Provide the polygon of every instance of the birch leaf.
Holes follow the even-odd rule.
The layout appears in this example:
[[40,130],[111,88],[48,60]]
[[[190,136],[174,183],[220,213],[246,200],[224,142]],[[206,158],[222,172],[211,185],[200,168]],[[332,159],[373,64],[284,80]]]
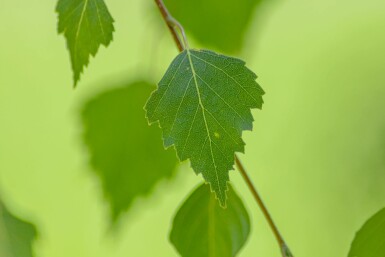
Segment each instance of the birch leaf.
[[215,198],[207,185],[202,185],[194,191],[190,197],[186,200],[177,213],[173,221],[172,229],[170,235],[170,240],[182,257],[234,257],[244,245],[249,235],[250,229],[250,219],[241,199],[237,195],[234,190],[230,189],[228,202],[228,206],[225,210],[216,204]]
[[163,130],[163,138],[165,147],[175,146],[178,156],[181,161],[189,159],[192,167],[197,174],[202,173],[203,177],[211,186],[222,206],[226,205],[227,182],[229,181],[229,170],[233,169],[235,152],[243,152],[245,144],[242,139],[242,131],[252,129],[253,118],[251,112],[251,108],[261,108],[263,103],[262,96],[264,92],[256,81],[256,76],[252,71],[245,67],[245,62],[238,59],[221,55],[205,50],[185,50],[177,56],[158,85],[157,90],[153,92],[145,107],[147,118],[150,123],[158,122]]
[[85,106],[82,111],[83,129],[83,138],[90,155],[90,163],[101,182],[105,196],[110,206],[112,221],[115,223],[122,213],[130,209],[133,202],[140,197],[149,196],[160,181],[169,180],[173,177],[177,160],[175,153],[172,149],[165,151],[162,145],[160,128],[154,127],[149,127],[145,117],[143,107],[154,86],[146,82],[129,83],[117,86],[109,85],[110,89],[92,98]]
[[67,41],[67,46],[69,50],[74,77],[74,86],[76,86],[79,80],[85,66],[88,66],[90,55],[95,56],[100,46],[101,45],[108,46],[112,40],[114,28],[113,23],[114,21],[108,10],[106,5],[103,0],[59,0],[57,6],[56,10],[59,16],[58,19],[58,32],[63,33]]

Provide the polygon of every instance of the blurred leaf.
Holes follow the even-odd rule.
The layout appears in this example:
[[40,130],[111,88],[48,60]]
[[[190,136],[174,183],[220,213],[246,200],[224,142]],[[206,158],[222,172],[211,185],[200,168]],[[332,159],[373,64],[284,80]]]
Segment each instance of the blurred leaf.
[[5,207],[1,201],[0,204],[0,257],[33,257],[32,248],[32,244],[35,239],[37,235],[36,229],[33,225],[22,220],[12,215]]
[[384,208],[369,219],[357,233],[355,238],[352,244],[348,257],[381,257],[385,256],[385,208]]
[[70,52],[71,62],[74,75],[74,85],[75,87],[79,80],[84,67],[88,65],[90,55],[95,56],[101,44],[105,45],[107,47],[114,37],[112,35],[114,30],[113,19],[108,10],[103,0],[59,0],[56,9],[59,15],[58,19],[58,32],[63,33],[67,40],[67,46]]
[[100,178],[102,183],[104,192],[111,206],[112,217],[115,221],[121,212],[128,209],[136,197],[148,194],[160,180],[172,177],[177,161],[174,150],[165,151],[161,139],[161,130],[157,127],[149,127],[145,117],[143,106],[154,87],[144,82],[139,82],[105,92],[101,94],[87,103],[82,114],[84,129],[84,140],[90,153],[92,166]]
[[185,50],[176,57],[159,84],[158,88],[151,96],[145,107],[147,117],[150,123],[158,122],[163,130],[164,143],[166,147],[175,146],[180,160],[190,159],[192,167],[197,174],[202,173],[203,177],[211,186],[222,206],[226,206],[226,194],[229,177],[228,171],[234,168],[234,152],[244,152],[244,143],[241,137],[243,130],[251,130],[253,119],[250,108],[261,108],[263,103],[262,97],[264,93],[261,87],[255,81],[256,75],[246,67],[242,60],[221,55],[208,51]]
[[180,0],[163,0],[170,11],[181,24],[200,42],[206,46],[213,47],[223,52],[232,53],[238,50],[242,47],[244,36],[256,8],[263,0],[181,0]]
[[250,229],[250,219],[241,199],[237,195],[234,190],[230,187],[228,203],[228,207],[224,209],[218,206],[214,196],[207,185],[200,185],[183,204],[175,216],[170,236],[170,240],[182,257],[228,257],[235,256],[244,245],[249,235]]

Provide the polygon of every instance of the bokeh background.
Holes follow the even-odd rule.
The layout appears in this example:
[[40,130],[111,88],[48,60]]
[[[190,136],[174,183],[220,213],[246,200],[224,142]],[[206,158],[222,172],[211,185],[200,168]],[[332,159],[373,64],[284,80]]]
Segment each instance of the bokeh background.
[[[258,74],[260,83],[266,91],[264,110],[254,112],[255,123],[253,132],[245,132],[246,154],[241,157],[295,256],[330,257],[346,256],[355,233],[368,217],[385,206],[385,32],[385,2],[381,0],[358,1],[336,0],[276,0],[266,1],[255,9],[251,22],[245,31],[242,50],[236,54],[247,62],[248,66]],[[159,183],[151,196],[137,199],[128,212],[119,219],[117,228],[110,228],[109,208],[103,196],[99,180],[91,171],[88,154],[82,142],[82,127],[80,112],[85,103],[95,95],[120,83],[145,78],[150,81],[158,81],[177,52],[169,34],[150,0],[105,1],[116,21],[114,41],[108,49],[102,48],[85,73],[77,90],[73,89],[69,58],[64,39],[56,33],[55,0],[0,0],[0,196],[12,212],[34,223],[40,233],[34,247],[36,257],[68,257],[178,256],[168,241],[171,220],[180,203],[202,179],[194,174],[186,162],[179,167],[174,179]],[[243,199],[252,219],[252,234],[239,256],[246,257],[253,256],[280,257],[273,237],[239,174],[232,170],[231,177],[234,186]],[[198,48],[209,47],[190,36],[190,44]],[[190,14],[199,18],[199,13]]]

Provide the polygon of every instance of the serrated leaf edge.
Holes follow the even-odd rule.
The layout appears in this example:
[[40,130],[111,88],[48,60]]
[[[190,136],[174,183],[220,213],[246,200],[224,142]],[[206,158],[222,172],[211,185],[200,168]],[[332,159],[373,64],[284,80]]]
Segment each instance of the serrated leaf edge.
[[[106,40],[106,42],[101,42],[94,53],[90,52],[87,57],[85,61],[81,66],[78,75],[73,66],[72,61],[71,51],[69,45],[69,41],[65,33],[66,33],[66,29],[60,30],[58,26],[57,32],[58,30],[58,34],[63,34],[66,40],[67,48],[70,54],[71,63],[73,74],[73,86],[75,89],[77,85],[80,81],[81,75],[85,74],[84,73],[84,69],[88,67],[90,62],[90,56],[95,57],[99,50],[101,44],[102,45],[103,45],[107,48],[113,40],[113,32],[115,32],[115,29],[113,25],[112,27],[112,31],[111,38],[110,40]],[[82,24],[85,13],[88,7],[89,0],[84,0],[84,4],[81,16],[78,25],[75,41],[75,47],[73,56],[76,56],[77,43],[76,42],[78,38],[80,31],[81,24]],[[103,34],[104,38],[106,39],[104,30],[101,24],[100,14],[99,7],[95,0],[91,0],[92,1],[93,1],[96,7],[98,15],[99,25]],[[60,15],[58,7],[59,5],[59,0],[55,10],[58,15],[58,25],[60,21]],[[115,21],[111,15],[112,23],[112,25]],[[109,13],[108,9],[107,10]]]
[[[224,196],[224,201],[222,202],[215,191],[213,189],[212,183],[208,182],[204,179],[204,184],[209,184],[211,193],[213,193],[218,201],[220,206],[225,209],[227,208],[227,193],[229,190],[228,186],[230,181],[226,181],[226,186],[224,192],[223,190]],[[199,99],[199,103],[203,112],[204,109],[203,105],[201,102],[198,85],[196,78],[196,73],[193,67],[191,56],[190,49],[186,49],[181,53],[185,52],[189,59],[189,63],[192,70],[193,75],[197,92]],[[162,136],[163,134],[163,130],[161,125],[159,119],[155,121],[151,122],[148,116],[148,113],[146,107],[148,102],[151,98],[153,94],[158,90],[159,84],[158,84],[155,90],[151,94],[143,108],[145,111],[145,115],[148,122],[149,126],[154,125],[152,124],[157,123],[159,128],[162,130]],[[163,145],[165,149],[172,147],[174,148],[177,157],[180,162],[182,161],[178,154],[175,144],[170,145],[172,146],[167,146]],[[218,56],[219,54],[210,51],[204,50],[196,50],[194,51],[204,52],[208,54]],[[245,68],[246,68],[254,74],[254,80],[257,80],[257,75],[245,66],[246,63],[240,59],[234,58],[241,61]],[[252,131],[253,127],[253,123],[250,129],[241,129],[241,138],[242,142],[244,142],[242,138],[243,131]],[[193,170],[196,175],[202,175],[203,176],[202,172],[196,172],[192,166],[190,160],[190,166]],[[261,106],[254,108],[250,108],[250,113],[252,109],[261,109],[264,102],[261,98]],[[235,155],[232,161],[232,168],[227,171],[230,171],[234,170],[235,159]],[[237,152],[244,153],[244,147],[242,151],[234,151],[234,155]],[[180,64],[181,65],[185,59],[183,58]],[[263,89],[261,95],[265,95]],[[206,130],[207,128],[207,123],[205,119]],[[252,116],[252,123],[254,122],[254,118]],[[232,77],[225,72],[231,79]],[[217,68],[223,71],[223,70],[214,65]],[[212,154],[212,148],[210,145],[211,152]],[[209,132],[207,137],[210,137]],[[217,178],[218,178],[218,175],[216,171]],[[219,184],[219,178],[217,180]],[[242,86],[237,82],[242,88]],[[206,116],[203,114],[204,118]],[[214,164],[216,162],[213,160]],[[232,58],[234,57],[229,57]]]

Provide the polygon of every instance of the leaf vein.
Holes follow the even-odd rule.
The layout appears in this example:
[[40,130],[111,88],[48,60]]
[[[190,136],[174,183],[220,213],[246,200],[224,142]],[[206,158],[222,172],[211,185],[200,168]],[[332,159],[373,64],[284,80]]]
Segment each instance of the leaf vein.
[[192,128],[196,118],[196,114],[198,113],[199,106],[198,104],[194,115],[194,117],[192,123],[189,130],[188,134],[186,138],[186,140],[181,152],[181,156],[183,156],[184,151],[190,136]]
[[102,25],[102,23],[100,13],[99,7],[96,0],[92,0],[94,3],[96,8],[99,24],[99,25],[101,29],[101,31],[103,35],[104,41],[107,42],[107,40],[104,29]]
[[222,191],[220,190],[219,177],[217,167],[214,156],[212,145],[212,141],[205,114],[205,110],[201,97],[198,82],[196,76],[196,74],[192,60],[190,50],[187,50],[187,54],[188,56],[191,69],[192,73],[193,73],[194,79],[195,84],[199,102],[199,104],[201,107],[204,121],[206,129],[207,134],[209,138],[210,148],[211,155],[214,167],[216,178],[218,186],[218,191],[221,199],[224,199]]
[[258,103],[259,101],[252,96],[240,83],[231,76],[224,70],[217,66],[199,57],[193,54],[191,54],[192,56],[201,61],[208,64],[221,71],[228,77],[241,87],[254,101]]
[[155,108],[153,112],[153,114],[154,116],[156,112],[162,101],[164,96],[165,96],[168,91],[170,86],[174,79],[175,79],[176,75],[180,69],[180,68],[182,65],[182,64],[186,58],[187,54],[186,56],[184,56],[178,67],[174,73],[173,76],[170,81],[166,86],[165,84],[166,88],[166,89],[162,95]]
[[202,78],[197,74],[196,74],[200,80],[205,83],[210,90],[216,95],[231,109],[243,120],[241,121],[245,121],[239,113],[230,105],[226,102],[224,98],[220,95]]
[[184,100],[189,87],[191,82],[193,78],[193,76],[192,76],[189,81],[187,85],[184,93],[178,106],[177,113],[176,111],[175,117],[170,130],[170,133],[172,133],[176,120],[177,120],[180,109]]
[[77,56],[77,52],[78,40],[80,33],[82,23],[87,9],[88,3],[89,0],[85,0],[83,8],[79,21],[75,38],[74,53],[75,58]]

